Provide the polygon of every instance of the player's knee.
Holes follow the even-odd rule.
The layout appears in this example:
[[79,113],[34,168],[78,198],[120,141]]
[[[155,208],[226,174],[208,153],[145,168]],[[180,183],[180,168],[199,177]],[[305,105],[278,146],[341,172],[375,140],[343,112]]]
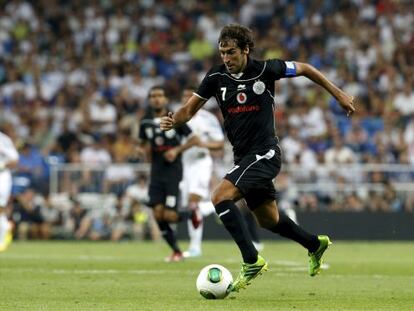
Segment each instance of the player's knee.
[[174,211],[165,211],[163,216],[163,220],[169,222],[177,222],[179,219],[179,215]]
[[153,214],[156,221],[159,222],[163,220],[163,212],[159,210],[154,210]]
[[225,182],[220,184],[213,192],[211,196],[211,199],[214,206],[215,206],[224,201],[229,200],[236,200],[240,198],[241,194],[239,193],[237,188],[228,182],[226,180]]
[[276,215],[272,217],[257,217],[257,220],[260,226],[261,227],[265,229],[270,229],[276,227],[278,223],[278,215]]
[[226,200],[230,200],[232,198],[225,194],[225,192],[221,191],[221,189],[218,189],[214,190],[211,196],[211,200],[214,206],[215,206],[222,202]]

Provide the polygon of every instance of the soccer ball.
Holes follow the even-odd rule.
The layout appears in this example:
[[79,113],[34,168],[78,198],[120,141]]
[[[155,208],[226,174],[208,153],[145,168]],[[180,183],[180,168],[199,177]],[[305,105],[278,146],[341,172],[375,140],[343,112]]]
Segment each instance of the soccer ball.
[[230,272],[224,267],[220,265],[216,264],[212,264],[205,267],[201,270],[199,274],[196,282],[196,286],[198,291],[204,298],[209,299],[221,299],[225,298],[228,294],[227,290],[232,283],[233,282],[233,278]]

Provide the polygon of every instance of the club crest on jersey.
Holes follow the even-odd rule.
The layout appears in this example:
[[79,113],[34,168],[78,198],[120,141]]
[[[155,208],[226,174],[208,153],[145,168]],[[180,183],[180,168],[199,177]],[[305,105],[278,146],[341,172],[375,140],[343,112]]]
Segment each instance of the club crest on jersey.
[[237,100],[239,104],[244,104],[246,102],[247,98],[246,94],[243,92],[239,93],[237,95]]
[[266,88],[265,83],[259,80],[257,81],[253,84],[253,90],[255,94],[259,95],[263,94]]

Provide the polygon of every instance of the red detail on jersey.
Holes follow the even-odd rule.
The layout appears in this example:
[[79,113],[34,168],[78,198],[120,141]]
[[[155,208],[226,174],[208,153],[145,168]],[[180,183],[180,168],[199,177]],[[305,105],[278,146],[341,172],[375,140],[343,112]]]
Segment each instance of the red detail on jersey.
[[158,146],[154,147],[154,151],[157,152],[164,152],[174,148],[174,146],[161,145],[163,146]]
[[246,94],[244,93],[238,93],[237,96],[237,100],[240,104],[244,104],[246,102],[247,98]]
[[234,114],[246,112],[260,111],[260,106],[258,105],[242,105],[244,106],[231,107],[227,109],[227,112],[231,114]]

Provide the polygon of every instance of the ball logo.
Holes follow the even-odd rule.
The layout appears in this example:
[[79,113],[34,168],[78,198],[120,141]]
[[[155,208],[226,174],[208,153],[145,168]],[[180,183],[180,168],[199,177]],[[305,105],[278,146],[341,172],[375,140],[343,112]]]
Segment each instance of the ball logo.
[[264,92],[266,88],[265,84],[263,83],[265,82],[263,82],[259,80],[260,81],[256,81],[253,85],[253,89],[254,93],[259,95],[264,93]]
[[237,100],[239,104],[244,104],[246,102],[247,98],[246,94],[243,92],[239,93],[237,95]]

